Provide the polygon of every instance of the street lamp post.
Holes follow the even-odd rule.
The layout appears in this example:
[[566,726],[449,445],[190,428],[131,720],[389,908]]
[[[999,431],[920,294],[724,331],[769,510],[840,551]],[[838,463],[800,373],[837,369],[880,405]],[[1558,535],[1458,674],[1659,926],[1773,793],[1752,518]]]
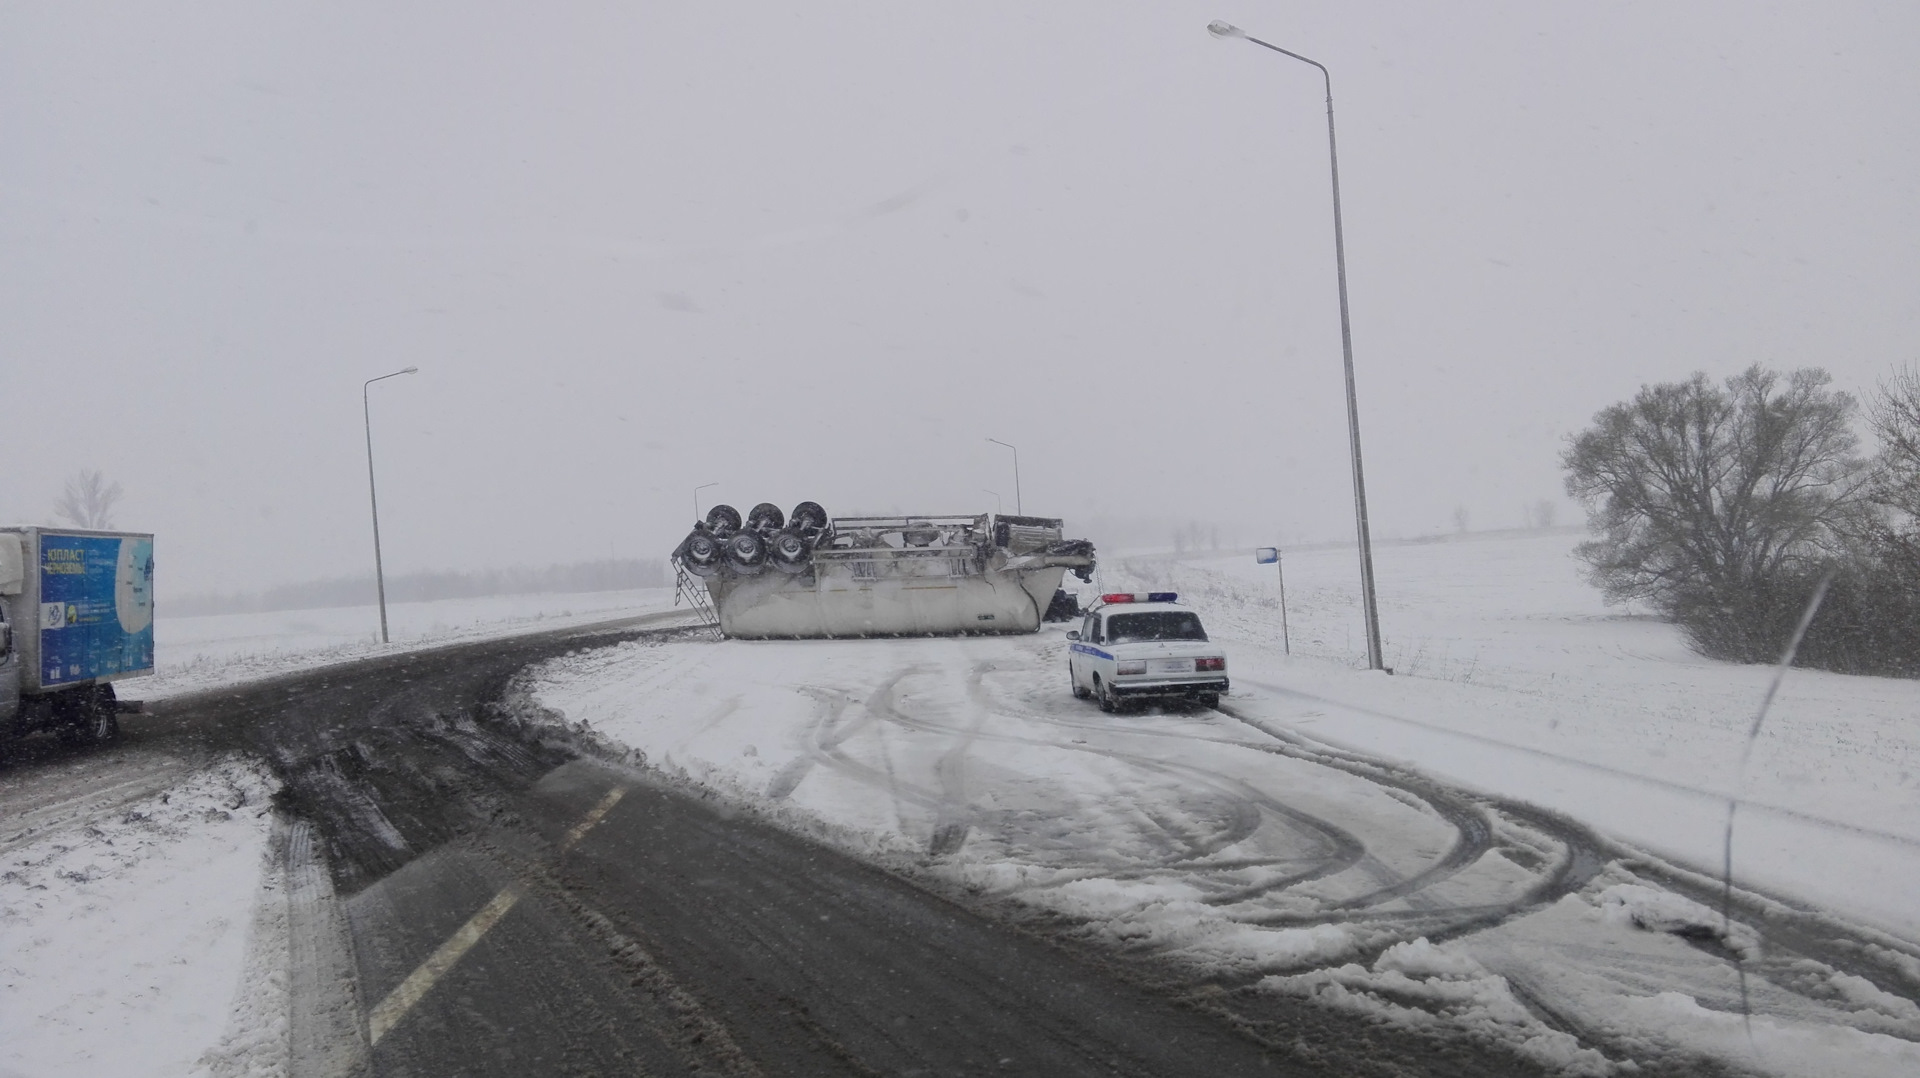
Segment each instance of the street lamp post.
[[1236,37],[1313,66],[1322,74],[1326,92],[1333,216],[1350,450],[1369,669],[1385,670],[1379,628],[1357,408],[1349,308],[1331,82],[1327,68],[1319,62],[1249,35],[1234,25],[1216,20],[1208,25],[1208,31],[1218,38]]
[[998,439],[989,437],[986,440],[995,444],[1001,445],[1013,451],[1014,469],[1014,476],[1016,480],[1016,513],[1024,516],[1020,490],[1018,448]]
[[700,491],[713,486],[718,485],[718,481],[714,481],[698,485],[693,490],[693,501],[695,512],[695,518],[696,522],[700,519],[699,502],[698,496]]
[[378,524],[377,495],[375,480],[371,434],[369,388],[374,382],[417,372],[418,367],[410,366],[402,370],[367,380],[363,385],[363,416],[365,423],[369,477],[370,502],[376,565],[376,580],[382,644],[390,642],[384,588],[384,577]]

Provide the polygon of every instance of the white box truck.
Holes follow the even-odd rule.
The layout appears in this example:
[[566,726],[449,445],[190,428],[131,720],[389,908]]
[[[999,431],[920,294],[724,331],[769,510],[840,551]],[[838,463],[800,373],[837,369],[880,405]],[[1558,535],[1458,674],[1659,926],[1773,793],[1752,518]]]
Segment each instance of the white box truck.
[[40,730],[50,730],[71,743],[108,742],[118,736],[118,713],[140,709],[136,703],[117,701],[114,681],[154,672],[153,593],[153,538],[152,534],[32,527],[0,527],[0,743]]

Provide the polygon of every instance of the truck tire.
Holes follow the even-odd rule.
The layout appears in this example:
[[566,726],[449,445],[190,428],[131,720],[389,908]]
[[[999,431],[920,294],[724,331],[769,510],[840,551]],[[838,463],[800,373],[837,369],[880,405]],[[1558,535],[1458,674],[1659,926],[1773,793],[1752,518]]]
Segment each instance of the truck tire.
[[705,521],[710,531],[720,535],[736,531],[741,527],[742,521],[740,514],[733,506],[724,503],[713,506],[706,515]]
[[788,529],[774,534],[768,542],[768,558],[776,568],[788,573],[801,573],[811,567],[811,544],[802,534]]
[[110,684],[64,692],[55,702],[56,735],[62,742],[73,745],[105,745],[116,740],[119,733],[115,691]]
[[724,547],[728,561],[736,573],[743,575],[756,575],[764,569],[767,556],[767,544],[758,533],[750,531],[738,531],[726,540]]
[[818,502],[804,501],[795,505],[788,517],[788,524],[796,530],[805,531],[825,528],[828,523],[828,517],[823,507]]
[[721,542],[706,530],[695,530],[683,543],[679,550],[681,563],[692,573],[703,578],[709,578],[719,574],[723,566],[725,555]]

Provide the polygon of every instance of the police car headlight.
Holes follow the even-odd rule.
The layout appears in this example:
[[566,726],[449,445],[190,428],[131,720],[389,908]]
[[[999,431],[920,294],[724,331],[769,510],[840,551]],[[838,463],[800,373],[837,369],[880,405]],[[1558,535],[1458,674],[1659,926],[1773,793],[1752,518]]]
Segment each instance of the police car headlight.
[[1147,663],[1143,660],[1135,661],[1121,661],[1116,663],[1115,671],[1116,675],[1142,675],[1146,673]]

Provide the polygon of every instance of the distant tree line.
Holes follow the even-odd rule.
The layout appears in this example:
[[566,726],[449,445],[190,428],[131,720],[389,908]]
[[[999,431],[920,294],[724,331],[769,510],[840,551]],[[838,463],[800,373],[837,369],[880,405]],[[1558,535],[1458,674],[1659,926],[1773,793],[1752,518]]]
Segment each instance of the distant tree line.
[[[1717,385],[1698,373],[1687,381],[1644,386],[1633,399],[1602,410],[1588,429],[1573,436],[1562,457],[1568,492],[1587,508],[1593,538],[1576,549],[1609,603],[1641,601],[1680,625],[1697,651],[1711,657],[1742,662],[1777,662],[1822,579],[1830,586],[1798,652],[1798,663],[1841,672],[1920,677],[1920,372],[1910,368],[1881,383],[1864,406],[1815,367],[1780,373],[1755,366]],[[1855,424],[1864,417],[1871,443],[1864,447]]]
[[[509,595],[628,590],[666,586],[670,581],[664,562],[656,559],[611,559],[539,568],[523,567],[463,572],[425,571],[387,575],[386,590],[389,603]],[[365,605],[375,602],[375,580],[370,574],[284,585],[252,593],[206,593],[159,599],[165,614],[172,616],[257,612]]]
[[1175,530],[1173,536],[1175,553],[1184,553],[1190,550],[1198,551],[1205,549],[1216,551],[1221,550],[1221,531],[1218,524],[1198,521],[1193,521]]

